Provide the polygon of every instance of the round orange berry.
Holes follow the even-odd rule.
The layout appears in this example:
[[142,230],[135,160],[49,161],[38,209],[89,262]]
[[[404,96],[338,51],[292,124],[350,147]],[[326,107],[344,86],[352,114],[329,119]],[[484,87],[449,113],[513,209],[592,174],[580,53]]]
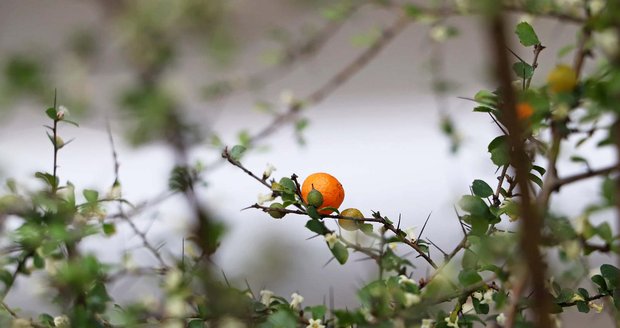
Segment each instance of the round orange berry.
[[[345,195],[343,186],[336,178],[329,174],[325,173],[314,173],[306,178],[302,185],[301,191],[304,202],[308,203],[308,194],[314,189],[321,193],[323,200],[321,208],[331,207],[334,208],[338,208],[342,203]],[[333,211],[329,209],[319,210],[319,213],[326,215]]]

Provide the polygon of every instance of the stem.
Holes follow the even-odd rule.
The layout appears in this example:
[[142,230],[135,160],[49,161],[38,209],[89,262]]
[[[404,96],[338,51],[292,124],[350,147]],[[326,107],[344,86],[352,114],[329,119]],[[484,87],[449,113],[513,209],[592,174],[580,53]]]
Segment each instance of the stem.
[[504,22],[501,12],[497,12],[490,18],[489,31],[489,41],[494,56],[496,73],[503,92],[503,100],[502,113],[505,118],[505,124],[509,132],[508,137],[511,150],[511,161],[516,173],[516,180],[521,192],[521,202],[520,206],[522,222],[521,226],[520,247],[527,262],[527,270],[534,288],[534,309],[536,327],[545,328],[550,326],[549,312],[550,308],[550,300],[545,288],[545,264],[542,259],[539,248],[542,226],[542,219],[538,210],[532,201],[528,176],[529,172],[528,167],[530,160],[525,151],[522,139],[523,129],[518,120],[516,112],[516,96],[512,86],[511,70],[506,47],[507,42]]

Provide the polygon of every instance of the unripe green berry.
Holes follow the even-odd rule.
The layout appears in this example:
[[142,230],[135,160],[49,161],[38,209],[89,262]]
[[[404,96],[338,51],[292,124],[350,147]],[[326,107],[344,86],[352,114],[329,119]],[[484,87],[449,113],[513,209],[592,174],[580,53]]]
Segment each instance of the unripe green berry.
[[307,201],[308,205],[316,207],[316,208],[320,208],[323,203],[323,197],[321,193],[317,190],[313,188],[308,194],[307,199]]
[[273,210],[269,210],[268,212],[270,216],[276,219],[280,219],[284,217],[287,214],[283,212],[278,210],[282,210],[285,208],[282,204],[278,203],[274,203],[269,206],[270,209],[275,209]]

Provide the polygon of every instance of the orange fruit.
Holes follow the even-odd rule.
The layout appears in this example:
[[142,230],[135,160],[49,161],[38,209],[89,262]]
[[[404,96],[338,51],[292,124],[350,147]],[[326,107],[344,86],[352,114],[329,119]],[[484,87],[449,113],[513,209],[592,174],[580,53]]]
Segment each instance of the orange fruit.
[[[323,198],[322,208],[329,207],[338,208],[343,202],[345,193],[342,185],[336,178],[329,174],[325,173],[315,173],[308,176],[305,180],[302,185],[301,191],[304,202],[308,203],[308,195],[312,190],[313,188],[320,192]],[[325,215],[330,214],[333,210],[326,209],[318,212]]]
[[[341,227],[342,228],[349,231],[354,231],[358,229],[359,227],[358,222],[354,220],[346,219],[340,218],[342,219],[338,219],[338,223]],[[363,214],[358,209],[354,208],[349,208],[344,210],[339,214],[342,215],[340,216],[353,218],[360,219],[364,218]]]
[[517,112],[517,116],[519,120],[524,120],[529,118],[534,113],[534,109],[529,103],[525,102],[521,102],[516,105]]
[[547,82],[549,87],[552,92],[556,93],[569,92],[573,90],[577,84],[577,75],[575,71],[569,66],[560,64],[555,67],[549,74],[547,78]]

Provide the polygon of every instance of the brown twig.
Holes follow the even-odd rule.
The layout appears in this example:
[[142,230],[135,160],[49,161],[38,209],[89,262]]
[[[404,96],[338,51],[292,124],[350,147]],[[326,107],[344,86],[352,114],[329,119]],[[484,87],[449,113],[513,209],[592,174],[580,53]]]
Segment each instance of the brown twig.
[[271,190],[271,187],[269,183],[263,179],[260,178],[252,172],[244,167],[241,163],[233,158],[232,157],[229,152],[227,147],[225,147],[223,151],[221,156],[233,165],[239,168],[247,174]]
[[308,96],[301,102],[295,102],[283,113],[276,116],[274,120],[249,139],[251,145],[275,132],[279,126],[293,119],[302,108],[315,105],[325,99],[360,71],[372,60],[398,35],[404,30],[411,20],[407,15],[401,13],[397,19],[381,33],[378,39],[373,42],[366,50],[359,55],[351,62],[338,72],[324,84]]
[[493,16],[488,18],[489,42],[491,46],[497,78],[500,83],[503,97],[503,105],[501,109],[505,124],[509,132],[508,139],[511,151],[511,163],[516,173],[516,180],[522,194],[520,208],[522,220],[520,242],[520,246],[527,263],[528,274],[531,278],[534,290],[534,309],[536,326],[540,328],[545,328],[550,326],[549,312],[550,308],[550,301],[545,288],[545,265],[541,257],[539,246],[541,237],[542,219],[531,198],[529,180],[529,166],[530,159],[525,151],[522,139],[523,129],[518,120],[516,110],[516,96],[512,86],[512,79],[510,65],[506,48],[507,41],[503,16],[500,12],[496,12]]

